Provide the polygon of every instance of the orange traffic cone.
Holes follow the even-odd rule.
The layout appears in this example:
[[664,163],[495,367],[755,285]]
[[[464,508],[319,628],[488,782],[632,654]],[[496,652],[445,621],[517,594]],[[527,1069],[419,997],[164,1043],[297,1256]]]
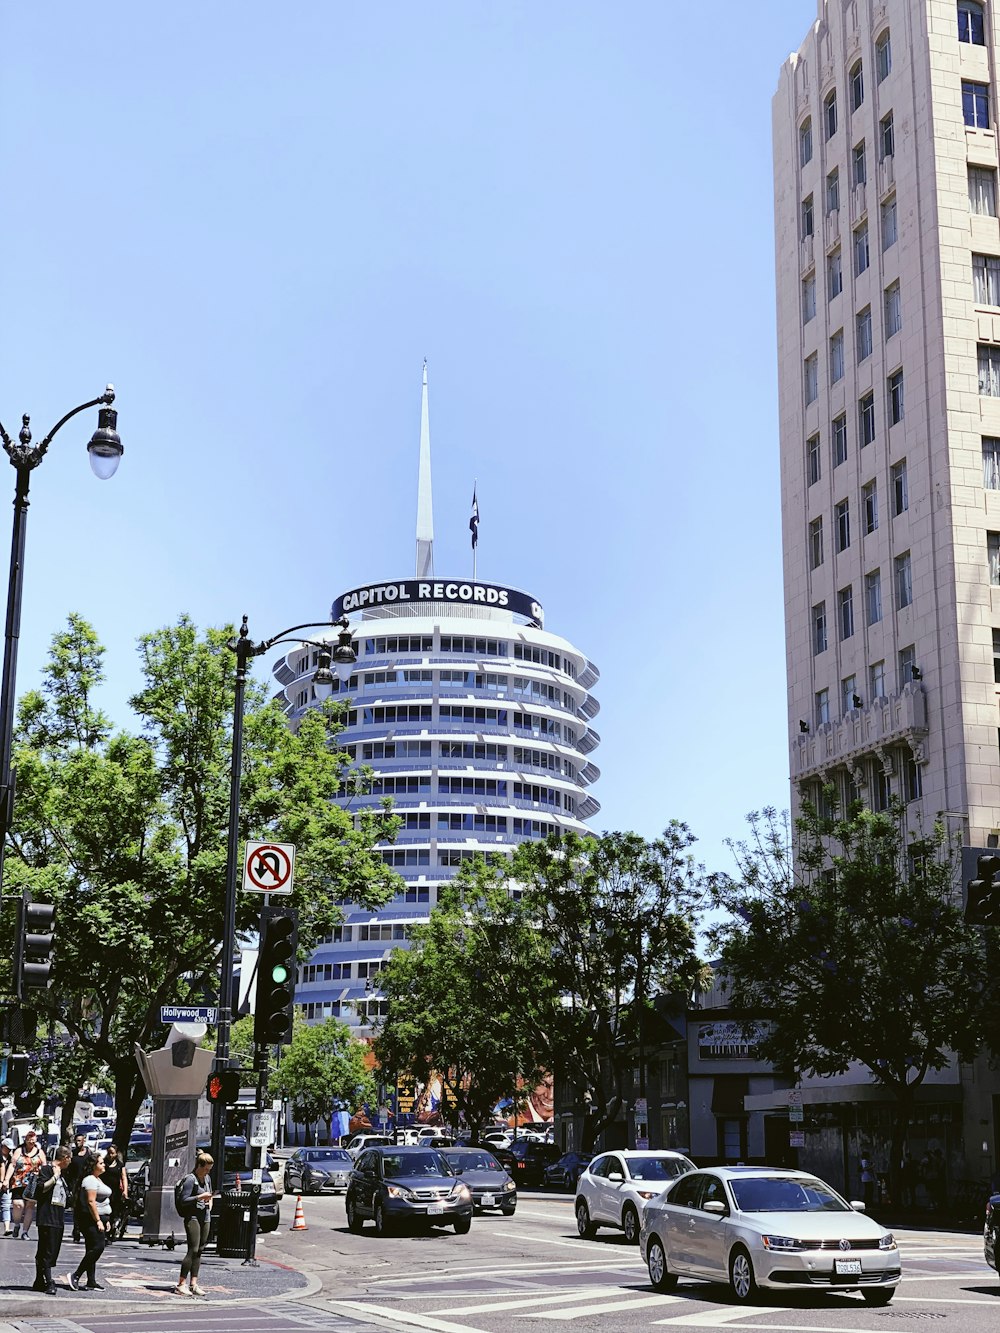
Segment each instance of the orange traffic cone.
[[290,1229],[292,1231],[303,1231],[308,1229],[305,1221],[301,1194],[297,1198],[293,1223]]

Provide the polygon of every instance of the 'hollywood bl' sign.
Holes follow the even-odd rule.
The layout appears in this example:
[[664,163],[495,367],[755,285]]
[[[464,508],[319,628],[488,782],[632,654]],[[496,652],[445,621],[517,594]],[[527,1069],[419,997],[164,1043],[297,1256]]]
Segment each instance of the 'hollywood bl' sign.
[[489,606],[507,610],[524,617],[541,628],[544,622],[544,611],[540,604],[527,594],[507,587],[470,581],[412,579],[361,587],[342,594],[332,603],[331,620],[337,620],[347,614],[378,606],[408,603],[451,603]]

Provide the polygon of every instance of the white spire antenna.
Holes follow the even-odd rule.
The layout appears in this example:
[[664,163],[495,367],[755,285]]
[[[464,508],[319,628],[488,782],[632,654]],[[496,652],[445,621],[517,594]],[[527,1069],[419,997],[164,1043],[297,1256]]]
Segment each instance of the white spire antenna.
[[433,519],[427,369],[426,357],[423,366],[421,405],[420,445],[416,537],[416,576],[420,578],[433,576]]

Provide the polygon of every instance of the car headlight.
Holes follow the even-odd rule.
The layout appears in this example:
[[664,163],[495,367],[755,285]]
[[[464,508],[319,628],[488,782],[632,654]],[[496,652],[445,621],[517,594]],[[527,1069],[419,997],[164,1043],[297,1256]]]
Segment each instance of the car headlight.
[[405,1201],[414,1201],[415,1197],[410,1191],[402,1187],[396,1186],[387,1186],[387,1192],[390,1197],[399,1198]]
[[763,1245],[767,1249],[785,1252],[799,1251],[803,1248],[801,1243],[798,1239],[785,1236],[764,1234],[762,1238]]
[[879,1250],[892,1250],[896,1249],[896,1245],[894,1237],[892,1233],[887,1233],[879,1238]]
[[504,1184],[502,1188],[505,1192],[514,1191],[516,1188],[515,1182],[509,1178]]
[[649,1200],[657,1197],[657,1192],[653,1191],[637,1190],[636,1192],[639,1198],[645,1200]]
[[452,1189],[451,1193],[451,1197],[460,1198],[462,1199],[471,1197],[471,1193],[467,1185],[459,1181]]

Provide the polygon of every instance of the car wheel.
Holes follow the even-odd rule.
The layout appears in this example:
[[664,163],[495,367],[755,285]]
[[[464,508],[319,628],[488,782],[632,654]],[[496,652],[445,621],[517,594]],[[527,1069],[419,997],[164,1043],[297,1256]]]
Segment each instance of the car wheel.
[[359,1234],[363,1228],[363,1221],[357,1213],[354,1199],[348,1198],[346,1202],[346,1208],[347,1220],[349,1231],[355,1234]]
[[863,1289],[862,1293],[865,1303],[869,1305],[878,1307],[888,1305],[891,1301],[895,1293],[895,1287],[886,1288],[882,1287],[875,1289],[867,1290]]
[[509,1217],[514,1216],[516,1209],[516,1205],[511,1206],[501,1206],[501,1213],[505,1216]]
[[381,1203],[376,1203],[374,1209],[373,1215],[375,1234],[379,1237],[384,1238],[391,1234],[391,1228]]
[[729,1268],[730,1282],[734,1297],[739,1302],[745,1304],[751,1303],[755,1298],[757,1289],[750,1255],[744,1247],[739,1246],[734,1249],[730,1258]]
[[583,1239],[591,1239],[596,1235],[598,1227],[591,1222],[588,1205],[584,1199],[578,1199],[575,1209],[578,1233]]
[[278,1219],[268,1219],[268,1220],[260,1223],[259,1226],[261,1233],[268,1234],[275,1232],[279,1226]]
[[623,1210],[622,1219],[622,1227],[626,1241],[630,1244],[638,1244],[640,1226],[638,1213],[634,1206],[627,1203]]
[[456,1234],[463,1235],[469,1233],[472,1223],[472,1217],[468,1215],[463,1217],[456,1217],[454,1221],[454,1229]]
[[647,1266],[651,1283],[657,1291],[664,1292],[673,1290],[677,1284],[677,1276],[669,1272],[664,1249],[659,1237],[654,1235],[650,1238],[647,1248]]

